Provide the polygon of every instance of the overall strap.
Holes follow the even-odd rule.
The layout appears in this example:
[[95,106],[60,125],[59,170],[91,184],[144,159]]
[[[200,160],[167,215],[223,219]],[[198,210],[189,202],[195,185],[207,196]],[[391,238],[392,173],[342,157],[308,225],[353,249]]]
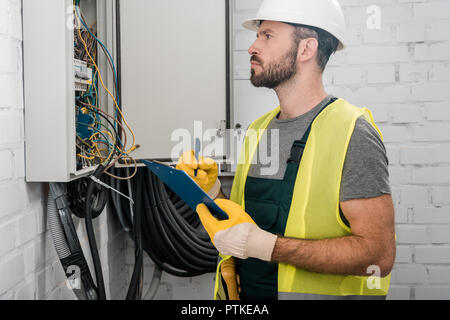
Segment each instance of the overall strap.
[[299,165],[301,161],[307,142],[308,139],[311,132],[312,126],[315,120],[326,108],[337,100],[339,100],[335,97],[333,97],[330,102],[323,107],[320,111],[314,118],[303,136],[301,140],[296,140],[293,145],[291,149],[291,153],[290,157],[287,162],[289,163],[293,163]]

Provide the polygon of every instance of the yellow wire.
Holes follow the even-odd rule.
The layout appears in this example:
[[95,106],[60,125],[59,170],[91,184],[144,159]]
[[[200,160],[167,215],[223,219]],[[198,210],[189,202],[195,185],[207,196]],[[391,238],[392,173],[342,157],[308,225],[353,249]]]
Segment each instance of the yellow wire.
[[76,9],[74,6],[74,13],[78,24],[77,29],[80,39],[82,42],[86,52],[87,53],[95,68],[98,73],[99,79],[102,85],[102,86],[108,93],[112,99],[116,108],[128,129],[129,129],[133,137],[133,143],[131,147],[131,148],[124,152],[123,153],[128,155],[130,153],[135,150],[136,145],[135,142],[136,138],[134,132],[129,125],[126,120],[123,114],[118,105],[116,100],[110,91],[105,86],[100,72],[99,69],[94,60],[90,54],[86,43],[82,37],[80,29],[81,29],[81,22],[76,11]]
[[[97,143],[95,143],[94,146],[97,152],[100,156],[102,155],[98,147]],[[102,156],[101,158],[103,158]]]
[[105,173],[115,179],[124,181],[129,180],[130,180],[135,177],[138,171],[138,168],[137,163],[135,159],[129,156],[125,156],[127,157],[134,162],[134,172],[131,176],[127,177],[119,177],[112,174],[107,171],[105,171]]
[[[92,135],[90,139],[92,143],[94,143],[93,141],[95,137],[101,133],[108,134],[113,142],[112,146],[116,144],[116,140],[115,140],[113,135],[108,131],[100,131],[98,132],[97,132],[93,135]],[[106,162],[110,160],[112,157],[114,153],[114,148],[111,148],[111,151],[108,157]]]
[[[76,155],[80,157],[89,160],[93,160],[96,158],[98,158],[102,160],[102,162],[104,158],[98,148],[98,144],[91,141],[94,147],[97,149],[98,155],[96,155],[86,151],[84,151],[86,155],[90,155],[92,157],[88,157],[81,155],[83,154],[78,154]],[[80,137],[80,141],[86,146],[90,149],[92,149],[92,147],[83,140]],[[81,147],[77,145],[80,149],[81,149]]]
[[[78,154],[78,156],[87,160],[94,160],[96,156],[88,157],[81,154]],[[89,154],[88,152],[87,154]]]

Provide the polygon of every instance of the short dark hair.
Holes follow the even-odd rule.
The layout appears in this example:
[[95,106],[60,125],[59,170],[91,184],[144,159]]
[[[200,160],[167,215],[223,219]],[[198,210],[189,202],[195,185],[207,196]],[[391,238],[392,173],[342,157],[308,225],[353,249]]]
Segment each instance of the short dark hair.
[[295,27],[294,36],[294,40],[297,47],[300,41],[309,38],[314,38],[318,40],[318,51],[317,62],[321,72],[323,73],[327,65],[332,54],[336,52],[339,45],[339,40],[328,32],[322,29],[316,27],[304,25],[288,23],[294,27]]

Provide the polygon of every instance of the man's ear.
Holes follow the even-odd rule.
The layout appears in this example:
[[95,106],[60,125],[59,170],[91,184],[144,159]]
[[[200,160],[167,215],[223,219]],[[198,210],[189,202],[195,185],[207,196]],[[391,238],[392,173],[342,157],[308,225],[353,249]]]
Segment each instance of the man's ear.
[[317,39],[313,38],[308,38],[300,41],[298,51],[297,57],[301,62],[305,62],[315,57],[318,50],[318,46],[319,44]]

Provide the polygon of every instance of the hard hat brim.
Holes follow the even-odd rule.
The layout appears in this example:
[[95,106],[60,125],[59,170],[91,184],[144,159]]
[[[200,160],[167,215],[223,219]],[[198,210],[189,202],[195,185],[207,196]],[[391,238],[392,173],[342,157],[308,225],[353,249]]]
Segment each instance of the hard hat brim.
[[257,32],[259,28],[259,20],[255,19],[250,19],[243,22],[242,25],[245,29],[252,31]]

